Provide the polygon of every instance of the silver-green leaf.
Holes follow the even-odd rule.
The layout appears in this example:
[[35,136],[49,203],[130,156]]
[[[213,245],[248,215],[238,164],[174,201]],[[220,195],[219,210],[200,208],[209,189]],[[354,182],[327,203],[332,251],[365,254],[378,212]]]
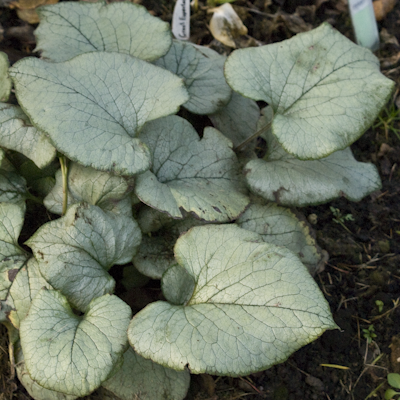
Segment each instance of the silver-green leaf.
[[153,157],[151,170],[139,175],[136,182],[135,193],[144,203],[175,218],[183,218],[181,209],[194,214],[199,218],[208,221],[226,222],[235,219],[245,208],[249,201],[242,183],[236,157],[231,148],[231,142],[215,129],[207,127],[201,140],[196,132],[189,122],[177,116],[170,116],[147,124],[141,133],[140,138],[151,150]]
[[266,204],[252,203],[248,209],[240,216],[236,222],[240,227],[260,234],[264,241],[288,248],[295,253],[306,266],[312,275],[316,272],[317,267],[322,259],[322,255],[321,250],[311,235],[311,231],[306,221],[298,218],[293,211],[287,208],[281,207],[272,202]]
[[9,62],[8,57],[4,52],[0,52],[0,102],[4,102],[8,100],[11,91],[12,85],[12,83],[8,73],[9,66]]
[[34,125],[48,134],[56,148],[73,160],[83,165],[110,172],[114,171],[122,175],[132,175],[147,170],[150,165],[150,156],[147,147],[135,137],[146,122],[176,112],[181,104],[188,100],[188,96],[181,80],[171,73],[139,59],[124,54],[116,53],[95,52],[83,54],[63,63],[50,63],[34,58],[25,58],[14,65],[10,70],[19,103]]
[[36,50],[41,50],[43,58],[58,62],[66,61],[82,53],[100,51],[125,53],[147,61],[152,61],[164,55],[171,45],[171,36],[169,24],[154,17],[142,6],[128,2],[120,2],[108,4],[101,1],[96,3],[74,2],[66,2],[39,8],[40,23],[35,32],[37,43]]
[[250,99],[246,98],[235,92],[234,91],[228,104],[221,108],[216,113],[209,115],[209,116],[216,129],[217,129],[230,139],[235,147],[239,145],[256,132],[257,122],[260,116],[260,111],[256,102]]
[[358,46],[335,30],[326,22],[318,28],[308,32],[299,34],[288,40],[256,48],[241,49],[232,53],[225,65],[225,73],[227,81],[234,90],[255,100],[263,100],[273,107],[275,115],[272,125],[272,132],[286,151],[301,159],[318,159],[345,148],[358,139],[373,122],[389,98],[395,84],[379,72],[379,61],[368,49]]
[[190,375],[187,370],[181,371],[176,371],[172,369],[166,368],[142,357],[129,348],[124,355],[124,363],[121,369],[111,378],[101,385],[122,400],[130,400],[134,399],[147,400],[181,400],[185,398],[190,382]]
[[34,400],[75,400],[78,396],[72,396],[63,394],[59,392],[52,391],[41,386],[34,381],[30,376],[26,368],[23,354],[19,340],[15,346],[15,360],[16,366],[15,366],[18,378],[29,394]]
[[7,298],[9,291],[11,285],[19,271],[27,261],[28,256],[18,244],[18,238],[23,225],[25,212],[25,204],[0,203],[0,300],[4,300]]
[[17,151],[23,154],[34,162],[39,168],[43,168],[49,164],[56,156],[56,150],[44,133],[30,124],[29,119],[19,107],[12,104],[0,104],[0,146]]
[[206,373],[236,376],[244,375],[267,368],[286,359],[294,351],[315,339],[325,331],[336,327],[329,310],[329,306],[305,267],[295,255],[287,249],[263,242],[259,235],[233,225],[194,227],[179,238],[175,247],[175,256],[179,264],[186,269],[197,284],[187,305],[174,305],[161,301],[152,303],[135,315],[130,324],[128,331],[129,342],[139,354],[167,367],[182,371],[187,367],[194,373]]
[[229,101],[232,92],[225,80],[223,69],[225,58],[213,50],[187,42],[177,40],[173,40],[171,48],[165,56],[157,60],[154,64],[166,69],[183,78],[190,96],[189,100],[183,105],[186,109],[196,114],[209,114],[215,112]]
[[359,162],[355,160],[350,148],[336,152],[322,159],[305,161],[296,158],[284,151],[269,132],[266,136],[269,150],[265,160],[259,159],[252,160],[246,164],[244,171],[247,182],[252,192],[270,201],[287,206],[304,206],[323,203],[338,197],[343,196],[353,201],[359,201],[368,194],[381,187],[381,181],[376,167],[372,164]]
[[31,257],[28,261],[19,271],[16,275],[9,290],[9,293],[6,302],[12,309],[8,315],[8,320],[12,323],[15,328],[19,329],[21,321],[25,318],[30,308],[31,302],[36,295],[42,288],[53,289],[53,288],[43,277],[40,272],[38,263],[35,258]]
[[127,341],[126,332],[131,314],[129,306],[117,297],[112,295],[107,295],[94,299],[90,304],[85,315],[81,317],[74,314],[65,297],[56,291],[42,289],[33,300],[27,317],[21,322],[20,333],[22,349],[25,359],[26,367],[32,379],[44,388],[74,396],[86,396],[101,385],[112,373],[126,349]]
[[[68,205],[84,201],[90,204],[98,206],[104,210],[108,211],[112,211],[121,200],[128,196],[129,192],[133,190],[133,179],[128,180],[121,177],[117,176],[75,163],[71,163],[68,168]],[[63,186],[61,169],[56,174],[56,183],[54,187],[44,200],[44,204],[49,211],[58,214],[62,214],[63,200]],[[129,201],[127,213],[132,209]]]
[[126,216],[103,211],[99,207],[82,203],[72,205],[63,217],[42,226],[26,243],[33,250],[35,257],[38,261],[42,275],[54,288],[61,291],[75,307],[84,312],[91,300],[114,290],[115,280],[106,272],[115,264],[124,264],[130,261],[135,253],[141,239],[141,232],[135,220]]

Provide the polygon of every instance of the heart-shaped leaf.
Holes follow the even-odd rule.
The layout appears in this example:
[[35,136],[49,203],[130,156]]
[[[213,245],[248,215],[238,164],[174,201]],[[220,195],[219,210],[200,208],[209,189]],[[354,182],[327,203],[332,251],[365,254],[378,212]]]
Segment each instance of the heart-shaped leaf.
[[32,301],[28,315],[21,323],[20,331],[22,350],[25,357],[25,364],[31,378],[44,388],[75,396],[84,396],[89,394],[98,387],[112,374],[126,348],[127,341],[126,332],[131,314],[129,306],[117,297],[112,295],[106,295],[95,299],[89,304],[86,314],[81,317],[74,314],[65,297],[56,291],[42,289]]
[[140,138],[151,150],[153,157],[151,170],[138,176],[135,191],[136,195],[146,204],[170,215],[175,218],[182,218],[181,208],[188,212],[194,213],[198,218],[210,221],[226,222],[235,219],[245,208],[250,200],[243,194],[245,190],[242,184],[236,157],[231,149],[232,143],[214,128],[205,128],[202,141],[188,121],[176,116],[170,116],[147,124],[141,133]]
[[63,63],[50,63],[34,58],[25,58],[14,65],[10,72],[13,78],[19,103],[35,125],[47,133],[58,150],[83,165],[110,172],[114,171],[122,175],[131,175],[147,170],[150,165],[150,157],[148,149],[135,136],[146,122],[175,112],[189,98],[181,80],[171,73],[146,62],[125,54],[97,52],[83,54]]
[[143,400],[160,400],[164,399],[171,400],[181,400],[185,398],[190,382],[190,375],[188,371],[176,371],[162,366],[144,358],[134,352],[130,347],[124,354],[124,362],[122,368],[111,378],[101,385],[122,400],[131,400],[137,398]]
[[141,233],[137,224],[133,219],[123,215],[105,212],[98,207],[84,203],[78,203],[70,207],[64,217],[44,225],[25,243],[31,247],[40,266],[40,270],[44,278],[56,289],[61,291],[75,307],[84,312],[92,299],[113,291],[115,283],[114,279],[106,272],[115,264],[124,264],[130,261],[135,253],[141,239]]
[[308,32],[299,34],[288,40],[266,46],[238,50],[233,52],[225,64],[225,75],[230,86],[236,91],[255,100],[263,100],[273,107],[275,115],[272,125],[272,132],[286,151],[301,159],[318,159],[345,148],[358,139],[373,122],[389,98],[395,84],[379,72],[379,61],[368,49],[358,46],[335,30],[329,24],[325,23],[318,28]]
[[[68,169],[68,205],[84,201],[90,204],[98,206],[104,210],[109,211],[113,210],[122,199],[128,196],[129,192],[133,189],[133,179],[127,180],[121,177],[117,176],[75,163],[71,163]],[[53,189],[44,200],[44,204],[49,211],[62,215],[63,197],[63,186],[61,169],[56,174],[56,183]],[[131,211],[131,203],[128,201],[128,211]]]
[[186,305],[173,305],[161,301],[150,304],[132,318],[128,331],[128,338],[134,349],[141,355],[163,365],[182,371],[187,366],[191,372],[239,376],[265,369],[284,360],[293,352],[322,334],[324,330],[336,327],[329,310],[329,306],[305,267],[293,253],[287,249],[263,242],[259,235],[232,225],[194,227],[179,238],[175,246],[175,256],[177,261],[195,281],[195,290]]
[[56,154],[56,150],[49,141],[44,133],[31,125],[28,117],[23,112],[20,107],[9,104],[0,104],[0,146],[20,152],[30,159],[40,168],[47,166],[54,158]]
[[10,78],[8,74],[9,65],[9,61],[7,56],[4,52],[0,52],[0,102],[4,102],[8,100],[11,91],[12,85],[11,79]]
[[74,2],[65,2],[60,4],[40,8],[38,12],[40,19],[39,27],[35,32],[37,43],[37,50],[42,50],[42,57],[57,62],[65,61],[83,53],[101,51],[125,53],[147,61],[153,61],[166,53],[171,45],[170,25],[154,17],[142,6],[128,2],[120,2],[108,4],[101,2],[96,3]]
[[191,43],[177,40],[173,40],[171,48],[165,56],[157,60],[154,64],[166,69],[183,78],[190,96],[189,100],[183,105],[186,109],[196,114],[209,114],[215,112],[229,101],[232,92],[225,80],[223,69],[225,58],[213,50],[205,47],[197,46]]
[[296,254],[307,267],[312,275],[315,273],[318,265],[322,258],[321,250],[311,235],[310,229],[307,223],[296,216],[294,212],[287,208],[281,207],[273,203],[264,204],[254,203],[238,218],[236,222],[240,227],[260,234],[265,242],[287,247]]
[[26,262],[28,258],[28,256],[18,244],[18,238],[23,225],[25,212],[25,204],[0,203],[0,300],[5,300],[8,294],[10,287],[18,272]]

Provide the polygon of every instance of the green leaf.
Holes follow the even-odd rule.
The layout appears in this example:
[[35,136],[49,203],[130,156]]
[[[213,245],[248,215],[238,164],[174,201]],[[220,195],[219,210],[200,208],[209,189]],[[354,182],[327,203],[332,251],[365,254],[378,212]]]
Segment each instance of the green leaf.
[[44,58],[57,62],[65,61],[83,53],[99,51],[125,53],[147,61],[152,61],[164,55],[171,45],[170,25],[154,17],[142,6],[126,2],[105,4],[105,2],[91,3],[66,2],[40,8],[38,12],[40,19],[39,27],[35,32],[37,43],[37,50],[41,50]]
[[[132,260],[136,268],[143,274],[154,279],[161,279],[165,271],[176,263],[173,250],[174,245],[179,236],[184,232],[188,231],[191,227],[207,224],[205,222],[189,216],[182,220],[164,219],[157,220],[155,224],[160,223],[159,228],[163,228],[155,235],[148,236],[144,235],[137,253]],[[154,214],[146,211],[150,208],[146,208],[144,213],[139,213],[138,217],[144,222],[146,217],[151,218]],[[158,213],[164,216],[165,214]]]
[[260,116],[260,111],[256,102],[250,99],[246,98],[235,92],[234,91],[228,104],[221,108],[216,113],[209,115],[209,116],[214,126],[233,142],[234,147],[236,147],[249,137],[256,132],[257,122]]
[[389,385],[397,389],[400,389],[400,374],[396,373],[389,373],[387,377]]
[[326,301],[306,269],[294,254],[287,249],[264,243],[259,235],[232,225],[194,227],[179,238],[175,246],[175,256],[178,262],[193,278],[196,284],[191,298],[186,306],[174,305],[161,301],[150,304],[132,318],[128,331],[128,338],[134,349],[141,355],[167,367],[182,371],[187,365],[191,372],[235,376],[244,375],[267,368],[284,360],[294,351],[318,337],[324,330],[336,328]]
[[47,166],[55,157],[56,153],[56,149],[52,145],[44,133],[31,125],[28,117],[23,112],[20,107],[9,104],[0,104],[0,145],[5,148],[17,151],[29,158],[40,168]]
[[134,352],[131,347],[124,353],[124,363],[121,369],[111,378],[101,385],[122,400],[131,400],[137,398],[143,400],[181,400],[185,398],[190,382],[190,375],[188,371],[176,371],[162,366],[144,358]]
[[194,290],[195,286],[195,282],[193,276],[189,274],[187,270],[181,265],[175,264],[166,270],[163,275],[161,282],[161,286],[163,294],[167,301],[173,304],[178,305],[184,305],[190,300]]
[[75,400],[78,396],[71,396],[63,394],[59,392],[52,391],[44,388],[32,380],[25,366],[25,362],[23,354],[20,343],[18,341],[15,347],[16,351],[15,350],[16,355],[15,360],[16,366],[15,366],[18,378],[21,383],[25,388],[31,397],[36,400]]
[[275,203],[261,204],[254,203],[240,216],[236,222],[240,227],[258,233],[262,237],[265,242],[286,247],[295,253],[306,266],[313,276],[322,257],[321,250],[311,235],[310,228],[304,219],[299,219],[290,209],[278,206]]
[[143,236],[142,241],[139,247],[137,254],[133,257],[132,262],[139,272],[153,279],[161,279],[162,275],[168,268],[176,263],[173,252],[173,246],[177,238],[174,235],[169,234],[153,237]]
[[203,138],[200,140],[196,132],[189,122],[177,116],[171,116],[147,124],[141,133],[140,138],[151,150],[153,157],[151,170],[139,175],[136,182],[135,193],[144,203],[175,218],[183,218],[181,209],[194,214],[199,218],[208,221],[226,222],[235,219],[245,208],[250,200],[243,194],[245,190],[242,183],[236,156],[231,149],[232,143],[215,129],[209,127],[205,128]]
[[389,389],[386,390],[384,396],[385,400],[390,400],[394,399],[395,396],[400,394],[400,392],[396,392],[395,390],[389,388]]
[[0,300],[5,300],[8,294],[10,287],[18,272],[27,261],[28,257],[18,244],[18,238],[23,225],[25,212],[25,204],[0,203]]
[[213,50],[187,42],[177,40],[173,40],[171,48],[165,56],[157,60],[154,64],[164,68],[183,78],[190,96],[189,100],[183,105],[189,111],[196,114],[209,114],[215,112],[229,101],[232,92],[225,80],[223,69],[225,58]]
[[294,157],[283,150],[272,135],[266,135],[269,151],[265,160],[259,159],[252,160],[246,164],[244,171],[247,182],[252,192],[268,200],[287,206],[303,206],[323,203],[342,196],[354,201],[360,201],[364,196],[381,187],[381,181],[376,167],[372,164],[357,162],[354,158],[350,148],[336,152],[327,157],[317,160],[303,161]]
[[379,61],[368,49],[358,46],[335,30],[329,24],[325,23],[318,28],[308,32],[299,34],[291,39],[265,46],[234,51],[225,64],[225,73],[227,81],[234,90],[255,100],[263,100],[273,107],[275,114],[272,126],[273,133],[286,151],[301,159],[318,159],[345,148],[358,139],[373,122],[389,98],[395,83],[383,76],[379,70]]
[[0,52],[0,102],[4,102],[8,100],[11,90],[12,87],[12,83],[8,73],[9,65],[8,55],[3,52]]
[[[76,163],[70,163],[68,170],[68,205],[84,201],[90,204],[98,206],[104,210],[109,211],[113,210],[117,204],[129,194],[133,189],[133,179],[127,180],[122,177],[99,171],[89,167],[85,167]],[[61,169],[56,174],[56,184],[53,189],[44,200],[45,207],[53,213],[62,215],[63,195],[63,186]],[[129,211],[132,209],[129,201]]]
[[97,52],[79,55],[73,59],[62,63],[50,63],[34,58],[25,58],[14,65],[10,72],[13,78],[19,103],[30,118],[33,124],[47,133],[56,147],[71,159],[83,165],[110,172],[114,171],[122,175],[131,175],[147,170],[150,165],[149,150],[135,136],[146,122],[175,112],[188,99],[187,92],[179,78],[168,72],[136,58],[124,54]]
[[141,233],[136,221],[124,215],[117,215],[109,212],[105,212],[98,207],[81,202],[70,207],[64,217],[44,225],[25,243],[32,248],[40,267],[40,271],[45,279],[56,289],[61,291],[68,299],[71,304],[83,312],[93,298],[113,292],[115,280],[106,272],[115,264],[124,264],[131,261],[141,240]]
[[130,307],[117,297],[112,295],[106,295],[95,299],[89,304],[86,314],[81,317],[74,314],[65,297],[58,292],[42,289],[33,300],[27,317],[22,321],[20,331],[22,349],[25,356],[26,367],[32,379],[44,388],[75,396],[84,396],[89,394],[98,387],[112,374],[114,369],[126,348],[127,341],[126,332],[131,314]]

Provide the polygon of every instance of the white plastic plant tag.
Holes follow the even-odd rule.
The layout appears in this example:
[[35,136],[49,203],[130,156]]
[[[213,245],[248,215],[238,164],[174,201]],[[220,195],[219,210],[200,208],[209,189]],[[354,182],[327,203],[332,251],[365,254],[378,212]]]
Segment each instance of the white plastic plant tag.
[[360,46],[366,47],[373,51],[377,50],[379,47],[379,35],[373,7],[372,0],[349,0],[349,7],[353,26],[357,42]]
[[176,39],[183,40],[188,40],[190,36],[190,0],[177,0],[174,9],[172,21],[172,31]]

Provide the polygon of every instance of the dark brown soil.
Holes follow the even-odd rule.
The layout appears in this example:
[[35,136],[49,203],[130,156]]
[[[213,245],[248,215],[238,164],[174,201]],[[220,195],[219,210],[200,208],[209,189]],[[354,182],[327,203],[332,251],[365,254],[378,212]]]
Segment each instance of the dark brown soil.
[[[321,338],[292,355],[287,361],[266,371],[241,378],[219,378],[206,375],[194,376],[187,399],[249,399],[297,400],[304,399],[358,400],[375,397],[382,399],[384,391],[387,387],[386,376],[389,372],[400,372],[400,264],[400,122],[392,118],[399,118],[400,98],[398,94],[400,77],[400,2],[379,24],[382,46],[377,55],[380,59],[383,73],[397,83],[397,90],[387,108],[382,114],[381,125],[370,129],[351,147],[358,161],[372,162],[378,167],[382,181],[382,188],[356,204],[342,198],[325,205],[300,209],[306,216],[317,215],[317,223],[313,226],[320,246],[328,251],[330,258],[324,269],[315,278],[329,303],[336,322],[341,330],[326,332]],[[349,38],[354,39],[346,0],[238,0],[232,3],[248,29],[250,37],[239,42],[240,46],[251,45],[255,40],[266,44],[286,39],[297,33],[317,27],[322,21],[327,21]],[[34,47],[33,27],[18,19],[14,10],[0,7],[0,22],[3,28],[3,38],[0,42],[0,50],[6,52],[12,62],[31,54]],[[0,325],[0,400],[30,399],[16,378],[10,377],[6,329]],[[231,50],[215,42],[208,29],[209,16],[204,1],[199,1],[199,11],[192,16],[192,41],[198,44],[209,45],[226,53]],[[148,8],[151,12],[167,21],[171,20],[174,0],[134,0]],[[345,221],[343,226],[335,221],[331,207],[338,209],[343,217],[350,213],[354,221]],[[363,329],[374,329],[373,341],[368,345]],[[94,393],[90,399],[101,399],[101,393]],[[377,301],[383,302],[383,311],[378,311]],[[144,292],[143,297],[148,298],[149,294]]]

